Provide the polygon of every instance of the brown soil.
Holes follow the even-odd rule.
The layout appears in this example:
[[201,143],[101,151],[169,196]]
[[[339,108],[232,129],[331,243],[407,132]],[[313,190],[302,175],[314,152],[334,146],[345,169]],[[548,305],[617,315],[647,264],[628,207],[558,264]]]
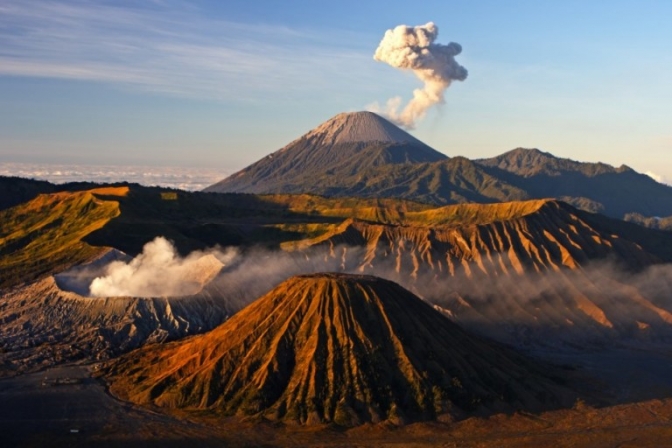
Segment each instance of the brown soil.
[[261,415],[271,419],[311,424],[333,422],[345,427],[388,420],[397,423],[434,419],[438,416],[460,418],[472,413],[490,413],[516,409],[537,410],[571,404],[576,396],[550,378],[558,371],[544,364],[534,362],[502,346],[469,335],[423,301],[393,282],[374,277],[339,274],[317,274],[295,277],[285,282],[208,334],[168,345],[149,347],[123,357],[109,368],[113,393],[133,402],[171,408],[208,410],[226,415]]

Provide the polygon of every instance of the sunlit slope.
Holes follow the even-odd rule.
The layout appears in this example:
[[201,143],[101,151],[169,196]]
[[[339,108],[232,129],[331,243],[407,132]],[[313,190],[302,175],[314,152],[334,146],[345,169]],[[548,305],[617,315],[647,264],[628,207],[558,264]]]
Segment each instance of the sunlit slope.
[[[495,336],[522,343],[541,341],[554,335],[606,340],[621,336],[647,338],[670,333],[672,307],[664,293],[668,279],[663,263],[672,261],[672,239],[671,234],[584,212],[556,200],[540,200],[490,204],[462,204],[438,207],[391,199],[326,198],[307,195],[265,195],[190,193],[134,186],[128,188],[45,195],[3,212],[0,275],[4,288],[38,279],[99,256],[113,247],[135,256],[143,245],[160,235],[172,239],[183,256],[193,250],[217,246],[237,246],[241,252],[228,276],[208,290],[212,298],[225,300],[226,316],[293,274],[330,270],[367,273],[395,280],[445,310],[454,319]],[[658,265],[662,271],[647,282],[638,277]],[[269,252],[247,257],[247,251],[258,251],[258,246]],[[255,263],[267,266],[264,276]],[[23,301],[20,291],[15,303]]]
[[72,182],[61,184],[56,184],[46,181],[13,176],[0,176],[0,210],[2,210],[16,206],[29,201],[41,194],[49,194],[64,191],[74,192],[95,189],[101,185],[94,182]]
[[93,244],[112,246],[131,254],[139,253],[143,245],[157,235],[162,235],[173,241],[181,253],[185,254],[193,250],[215,246],[263,246],[277,249],[282,242],[296,240],[323,233],[333,225],[353,216],[359,219],[387,222],[402,222],[406,213],[432,208],[429,206],[406,201],[349,198],[331,199],[308,195],[270,195],[224,194],[173,192],[174,197],[165,195],[163,190],[154,188],[133,187],[128,196],[120,201],[121,216],[86,239]]
[[[612,256],[636,266],[642,259],[672,260],[672,245],[666,232],[647,230],[635,225],[588,214],[559,203],[544,200],[500,204],[458,204],[453,206],[437,207],[394,199],[326,198],[312,195],[202,194],[136,186],[43,195],[25,204],[1,212],[0,270],[4,287],[56,272],[101,253],[93,247],[113,247],[135,256],[143,246],[158,235],[173,241],[182,254],[214,246],[263,246],[271,249],[305,247],[336,235],[354,222],[394,227],[401,238],[404,232],[413,234],[445,234],[448,229],[464,229],[472,225],[512,222],[525,216],[537,218],[539,231],[506,249],[517,257],[530,258],[528,253],[541,250],[538,260],[531,264],[567,265],[581,260]],[[503,246],[497,240],[507,237],[496,232],[490,238],[483,234],[483,251],[472,250],[464,253],[466,260],[477,259],[479,253],[501,253]],[[553,236],[558,241],[542,250],[537,246],[538,238],[549,239],[540,228],[550,223],[561,228]],[[587,234],[572,229],[573,220],[592,229]],[[633,253],[627,243],[636,244],[646,254]],[[611,243],[597,246],[591,234]],[[334,241],[357,244],[357,241],[337,238]],[[451,230],[454,235],[465,230]]]
[[642,339],[672,336],[672,302],[666,292],[672,279],[668,268],[661,260],[669,260],[670,234],[648,230],[631,224],[579,211],[564,203],[548,200],[492,205],[460,205],[408,214],[407,225],[380,224],[349,219],[328,234],[286,246],[306,251],[310,247],[326,247],[345,270],[380,275],[397,281],[443,309],[455,320],[495,337],[519,344],[549,344],[605,341],[623,337]]
[[[29,202],[0,212],[0,287],[31,280],[45,274],[59,271],[102,254],[107,249],[90,245],[81,241],[84,237],[101,228],[112,219],[120,215],[118,200],[129,192],[127,187],[103,188],[80,192],[66,192],[41,195]],[[102,195],[110,199],[101,199]]]
[[459,417],[476,410],[540,409],[570,402],[572,395],[549,378],[548,367],[534,363],[511,351],[467,334],[427,304],[393,282],[374,277],[337,274],[313,274],[289,279],[211,332],[179,343],[149,347],[123,357],[108,369],[112,393],[138,403],[175,408],[210,410],[227,414],[263,414],[266,418],[312,423],[332,422],[349,426],[371,421],[391,420],[401,422],[431,419],[443,414]]
[[372,223],[359,220],[349,220],[333,231],[304,244],[319,244],[365,246],[367,250],[366,263],[394,255],[394,263],[401,271],[401,266],[422,263],[432,270],[452,272],[463,267],[468,276],[473,269],[489,275],[549,270],[557,270],[561,267],[575,268],[591,260],[613,257],[633,268],[641,267],[660,261],[658,257],[648,252],[637,242],[595,227],[583,218],[583,214],[561,202],[546,200],[486,205],[468,204],[410,213],[406,216],[401,225]]
[[429,208],[419,204],[397,201],[357,200],[353,199],[333,200],[309,196],[287,196],[221,195],[181,192],[135,186],[100,188],[78,192],[61,192],[41,195],[28,202],[0,212],[0,287],[29,282],[45,275],[60,272],[72,266],[101,255],[112,246],[131,255],[139,253],[145,244],[160,235],[172,240],[184,255],[193,250],[216,246],[248,246],[257,245],[277,247],[283,242],[322,234],[344,218],[350,216],[387,222],[398,222],[406,212]]

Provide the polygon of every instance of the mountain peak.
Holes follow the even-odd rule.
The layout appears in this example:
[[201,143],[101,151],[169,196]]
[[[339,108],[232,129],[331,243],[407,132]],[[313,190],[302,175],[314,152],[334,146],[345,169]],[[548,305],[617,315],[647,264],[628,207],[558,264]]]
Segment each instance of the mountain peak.
[[168,346],[155,346],[120,359],[110,370],[113,393],[133,401],[168,407],[217,410],[229,414],[263,415],[268,418],[306,423],[334,423],[346,426],[385,420],[401,422],[430,419],[444,413],[459,416],[471,411],[518,408],[538,409],[559,403],[565,393],[542,372],[545,368],[513,352],[470,335],[451,322],[425,302],[395,283],[371,276],[339,274],[316,274],[294,277],[284,282],[210,333]]
[[537,163],[541,161],[546,161],[555,159],[559,159],[552,154],[540,150],[536,148],[525,148],[519,147],[504,153],[497,157],[497,159],[505,161],[521,163]]
[[594,176],[607,173],[615,173],[619,170],[624,171],[622,168],[617,169],[610,165],[600,162],[594,163],[580,162],[570,159],[557,157],[550,153],[544,152],[537,149],[517,148],[493,158],[476,160],[475,162],[483,166],[494,167],[526,177],[542,174],[552,176],[558,176],[563,173],[572,172],[580,173],[586,176]]
[[210,192],[279,193],[304,193],[330,184],[344,182],[356,185],[358,172],[376,167],[446,160],[447,156],[435,150],[383,118],[371,112],[354,112],[338,114],[282,148],[223,180],[205,189]]
[[303,136],[303,138],[319,140],[321,145],[332,145],[346,143],[375,142],[398,143],[408,143],[425,146],[422,142],[382,117],[372,112],[364,111],[341,113],[331,118]]

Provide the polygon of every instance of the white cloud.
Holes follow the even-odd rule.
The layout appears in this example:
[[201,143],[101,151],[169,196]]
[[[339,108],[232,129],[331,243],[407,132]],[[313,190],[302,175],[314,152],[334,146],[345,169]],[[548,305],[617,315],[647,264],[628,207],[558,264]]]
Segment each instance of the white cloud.
[[335,70],[346,76],[356,76],[353,71],[343,69],[369,60],[369,53],[343,49],[336,40],[331,45],[284,26],[256,25],[227,22],[210,17],[189,4],[173,1],[146,3],[137,2],[109,3],[24,0],[25,1],[0,4],[0,75],[73,79],[117,83],[142,90],[196,98],[246,100],[245,89],[254,89],[260,93],[280,90],[288,93],[329,86]]
[[200,190],[226,177],[230,172],[212,169],[183,167],[157,167],[97,165],[35,164],[23,163],[0,163],[0,176],[15,176],[49,181],[58,184],[73,182],[83,182],[112,183],[125,181],[150,186],[159,186],[191,191]]
[[643,174],[645,174],[653,179],[657,182],[665,184],[667,184],[666,178],[663,176],[650,171],[647,171]]

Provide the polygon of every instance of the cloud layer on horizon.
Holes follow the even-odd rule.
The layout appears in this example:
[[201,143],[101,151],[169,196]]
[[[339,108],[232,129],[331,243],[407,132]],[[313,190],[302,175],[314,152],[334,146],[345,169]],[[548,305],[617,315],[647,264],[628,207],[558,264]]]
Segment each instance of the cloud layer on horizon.
[[44,180],[57,184],[72,182],[89,182],[104,183],[127,182],[150,186],[158,186],[191,191],[200,190],[222,179],[232,172],[207,168],[144,166],[81,165],[51,164],[0,163],[0,176],[12,176]]

